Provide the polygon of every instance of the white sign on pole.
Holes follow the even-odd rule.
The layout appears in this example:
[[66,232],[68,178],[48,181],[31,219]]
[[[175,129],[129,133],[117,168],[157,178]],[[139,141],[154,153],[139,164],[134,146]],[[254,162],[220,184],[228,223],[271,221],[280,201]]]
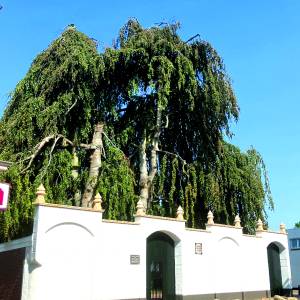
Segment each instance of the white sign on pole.
[[9,189],[10,185],[6,183],[0,183],[0,210],[6,210],[7,208],[8,201]]

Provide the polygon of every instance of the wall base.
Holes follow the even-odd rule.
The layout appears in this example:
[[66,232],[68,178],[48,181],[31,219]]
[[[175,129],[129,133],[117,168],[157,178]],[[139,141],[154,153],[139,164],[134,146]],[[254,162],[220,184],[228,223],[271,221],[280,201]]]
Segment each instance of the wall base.
[[[270,291],[250,291],[246,292],[240,292],[224,293],[212,294],[190,295],[181,296],[183,295],[177,295],[175,300],[214,300],[216,299],[221,300],[231,300],[235,299],[244,300],[260,300],[265,297],[267,298],[270,297]],[[146,300],[146,298],[139,298],[137,299],[120,299],[123,300]]]
[[212,300],[216,299],[223,300],[231,300],[235,299],[246,300],[260,300],[264,297],[269,297],[270,295],[270,291],[249,291],[247,292],[239,292],[225,293],[211,294],[191,295],[187,295],[183,296],[178,295],[176,296],[176,300]]

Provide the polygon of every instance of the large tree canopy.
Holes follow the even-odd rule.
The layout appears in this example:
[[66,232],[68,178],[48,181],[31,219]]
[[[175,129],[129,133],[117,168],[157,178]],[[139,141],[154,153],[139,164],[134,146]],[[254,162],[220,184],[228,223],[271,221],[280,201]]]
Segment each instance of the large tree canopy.
[[46,188],[48,202],[85,206],[91,206],[94,194],[99,191],[103,198],[106,217],[113,219],[131,219],[138,199],[143,201],[147,213],[173,217],[178,206],[182,205],[189,226],[200,227],[204,225],[208,209],[213,209],[216,221],[230,224],[238,212],[246,229],[250,233],[258,217],[266,220],[265,205],[273,205],[264,165],[260,155],[253,149],[243,153],[236,147],[224,141],[224,135],[231,136],[229,122],[238,118],[238,105],[222,61],[210,44],[197,38],[186,42],[179,37],[177,24],[167,25],[145,29],[135,20],[130,20],[122,29],[113,47],[99,53],[94,41],[71,26],[41,54],[34,60],[25,78],[17,85],[0,123],[0,159],[12,161],[13,165],[3,177],[13,185],[8,211],[0,213],[0,235],[1,241],[31,233],[32,205],[36,188],[42,181]]

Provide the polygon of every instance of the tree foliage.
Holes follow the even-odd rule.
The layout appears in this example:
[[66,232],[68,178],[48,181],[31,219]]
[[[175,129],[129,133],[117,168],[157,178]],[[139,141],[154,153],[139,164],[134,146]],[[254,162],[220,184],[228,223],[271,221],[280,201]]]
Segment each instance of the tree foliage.
[[[121,30],[114,46],[101,53],[97,51],[95,42],[71,26],[43,52],[34,60],[26,76],[16,87],[9,104],[0,122],[0,159],[12,161],[14,165],[3,177],[13,185],[9,209],[0,215],[0,239],[4,240],[30,233],[32,216],[32,203],[37,185],[43,182],[47,191],[47,201],[72,205],[91,206],[91,200],[84,200],[87,192],[91,196],[98,192],[102,193],[106,218],[127,220],[132,218],[138,198],[143,201],[148,213],[174,217],[178,205],[183,206],[188,226],[199,227],[204,225],[208,209],[212,209],[218,222],[231,223],[238,212],[247,231],[251,232],[258,217],[266,220],[265,205],[273,206],[264,164],[259,154],[252,148],[244,154],[236,147],[224,141],[224,135],[231,135],[229,124],[231,120],[237,120],[239,109],[222,60],[209,43],[196,38],[185,43],[178,34],[178,23],[145,29],[135,20],[130,20]],[[105,124],[98,143],[94,142],[98,124]]]

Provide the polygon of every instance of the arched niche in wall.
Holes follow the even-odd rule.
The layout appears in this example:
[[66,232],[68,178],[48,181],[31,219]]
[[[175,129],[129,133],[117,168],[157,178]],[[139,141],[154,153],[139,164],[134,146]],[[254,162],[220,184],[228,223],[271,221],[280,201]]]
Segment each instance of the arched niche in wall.
[[241,262],[240,264],[241,257],[240,248],[238,242],[234,239],[230,237],[222,237],[216,245],[215,254],[216,259],[215,263],[216,285],[221,292],[228,293],[240,291],[241,290],[237,290],[237,286],[240,289],[242,281],[240,274],[241,274],[240,270]]
[[93,287],[93,266],[92,262],[93,246],[93,235],[88,229],[81,225],[76,223],[62,223],[54,226],[47,230],[42,241],[42,255],[41,260],[42,266],[40,270],[39,291],[40,299],[48,300],[52,299],[61,300],[70,299],[74,300],[91,299]]

